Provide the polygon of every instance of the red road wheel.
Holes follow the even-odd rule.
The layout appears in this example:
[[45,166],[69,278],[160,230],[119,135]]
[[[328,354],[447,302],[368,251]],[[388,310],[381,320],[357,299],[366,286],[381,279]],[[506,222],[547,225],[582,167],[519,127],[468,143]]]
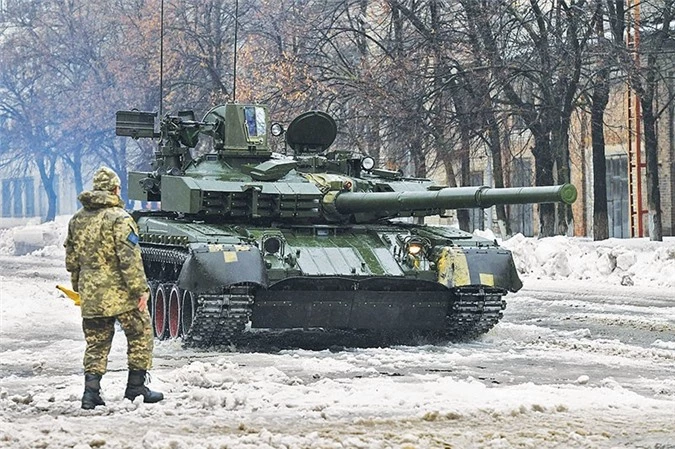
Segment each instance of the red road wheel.
[[155,335],[161,340],[165,339],[167,335],[167,307],[168,301],[167,286],[160,284],[155,291],[153,309],[154,314],[153,319],[153,326],[155,331]]
[[169,336],[172,338],[177,338],[181,329],[180,323],[181,313],[181,306],[182,292],[178,286],[174,284],[171,288],[168,303],[168,326]]
[[184,336],[188,334],[193,324],[196,307],[196,302],[193,293],[189,291],[185,290],[183,293],[181,304],[181,319],[182,329],[181,336]]

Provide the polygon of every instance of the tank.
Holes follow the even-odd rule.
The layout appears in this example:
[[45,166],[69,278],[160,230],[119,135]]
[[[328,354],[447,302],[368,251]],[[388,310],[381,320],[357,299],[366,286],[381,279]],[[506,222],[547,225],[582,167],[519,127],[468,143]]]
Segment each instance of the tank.
[[[529,188],[443,187],[427,179],[405,177],[401,172],[376,168],[373,158],[354,152],[331,149],[337,134],[336,122],[325,112],[311,111],[295,117],[285,130],[280,123],[271,123],[266,106],[253,104],[227,104],[213,108],[199,121],[191,110],[163,117],[157,133],[154,113],[135,111],[117,111],[116,135],[158,140],[151,172],[129,172],[128,198],[160,208],[132,212],[139,228],[143,261],[150,285],[152,322],[157,338],[182,338],[184,346],[207,347],[235,344],[253,329],[323,329],[379,335],[401,335],[433,333],[449,340],[472,339],[490,330],[501,318],[506,304],[503,297],[522,288],[511,253],[494,242],[451,227],[423,225],[423,217],[446,214],[449,209],[483,208],[498,204],[561,202],[571,204],[576,198],[576,189],[571,184]],[[192,154],[200,138],[210,139],[212,151],[197,158]],[[272,153],[268,143],[277,138],[293,157]]]

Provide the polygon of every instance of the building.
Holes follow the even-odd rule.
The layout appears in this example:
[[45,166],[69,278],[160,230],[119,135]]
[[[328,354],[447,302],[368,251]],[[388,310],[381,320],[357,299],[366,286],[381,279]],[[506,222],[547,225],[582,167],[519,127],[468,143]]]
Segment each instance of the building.
[[[48,210],[48,201],[46,193],[37,170],[20,174],[9,168],[2,168],[0,172],[0,228],[4,228],[41,220],[46,217]],[[60,170],[55,177],[55,189],[57,193],[56,204],[56,215],[66,215],[74,213],[78,208],[77,193],[71,177]]]

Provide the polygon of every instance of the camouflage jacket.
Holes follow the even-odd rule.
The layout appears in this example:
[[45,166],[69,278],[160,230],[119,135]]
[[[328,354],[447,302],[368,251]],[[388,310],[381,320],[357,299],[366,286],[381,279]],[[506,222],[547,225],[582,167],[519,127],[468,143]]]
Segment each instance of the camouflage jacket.
[[81,312],[83,318],[114,316],[131,310],[138,306],[138,299],[148,288],[141,258],[141,252],[138,243],[138,229],[130,215],[123,209],[123,205],[119,197],[109,192],[101,191],[84,191],[78,198],[84,207],[75,213],[69,222],[67,238],[64,245],[66,249],[66,269],[70,272],[73,289],[81,294]]

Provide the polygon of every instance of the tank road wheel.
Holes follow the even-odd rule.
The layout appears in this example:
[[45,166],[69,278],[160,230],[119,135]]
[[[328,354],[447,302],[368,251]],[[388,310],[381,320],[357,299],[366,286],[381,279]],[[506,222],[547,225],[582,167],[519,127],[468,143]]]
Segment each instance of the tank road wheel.
[[179,336],[181,329],[181,304],[182,294],[181,290],[177,285],[173,284],[170,291],[168,305],[168,332],[170,338],[176,338]]
[[154,311],[153,322],[153,327],[155,330],[155,335],[161,340],[165,339],[167,335],[167,308],[168,298],[167,287],[163,284],[159,284],[155,293],[153,311]]
[[185,290],[183,292],[181,304],[181,336],[184,336],[188,334],[192,326],[194,319],[196,307],[196,301],[194,296],[192,292]]

